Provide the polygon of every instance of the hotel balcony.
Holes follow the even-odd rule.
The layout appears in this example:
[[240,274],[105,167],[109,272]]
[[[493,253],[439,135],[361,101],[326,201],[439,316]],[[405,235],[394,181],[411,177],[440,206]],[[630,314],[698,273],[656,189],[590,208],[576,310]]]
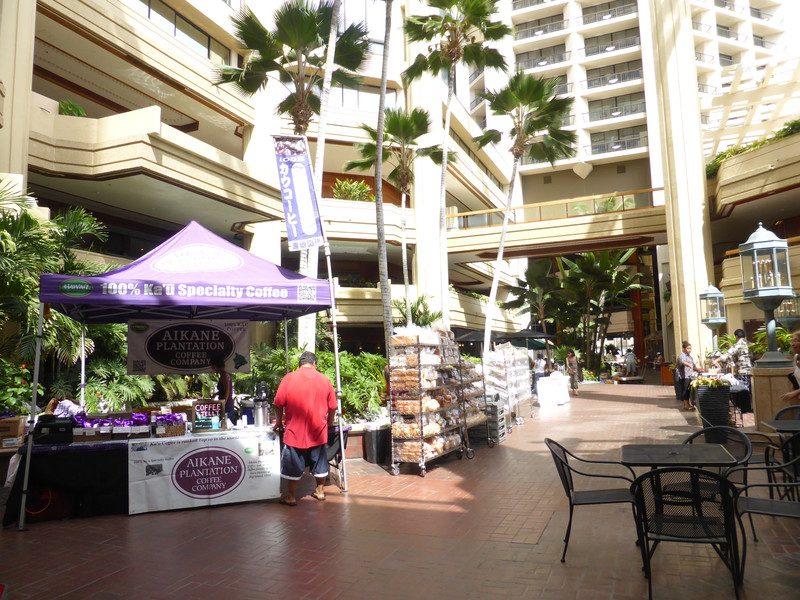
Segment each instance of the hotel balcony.
[[637,137],[625,138],[594,143],[584,148],[586,153],[594,156],[602,154],[622,152],[633,150],[646,149],[648,141],[646,135],[642,135]]

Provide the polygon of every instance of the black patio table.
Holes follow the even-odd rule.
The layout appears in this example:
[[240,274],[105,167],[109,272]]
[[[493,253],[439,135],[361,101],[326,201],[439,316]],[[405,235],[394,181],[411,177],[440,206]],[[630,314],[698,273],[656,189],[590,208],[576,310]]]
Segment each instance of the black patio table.
[[663,466],[708,467],[725,467],[734,466],[737,461],[723,445],[710,443],[700,443],[696,444],[631,444],[622,446],[621,463],[628,466],[638,466],[655,468]]
[[762,424],[779,433],[795,433],[800,432],[800,420],[792,419],[786,419],[784,420],[778,419],[776,420],[769,420],[761,421]]

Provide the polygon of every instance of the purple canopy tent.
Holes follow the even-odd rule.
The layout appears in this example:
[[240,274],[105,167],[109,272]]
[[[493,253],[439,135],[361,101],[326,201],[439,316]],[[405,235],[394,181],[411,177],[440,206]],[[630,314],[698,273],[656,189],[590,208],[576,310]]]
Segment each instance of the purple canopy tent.
[[84,277],[43,273],[40,280],[40,301],[82,323],[120,323],[135,318],[164,319],[245,319],[260,321],[291,319],[331,307],[331,296],[328,281],[309,278],[260,258],[224,240],[193,221],[171,238],[144,256],[128,265],[101,275]]
[[[90,323],[121,323],[135,318],[158,319],[243,319],[265,321],[292,319],[332,307],[332,287],[329,281],[307,277],[274,264],[232,244],[193,221],[174,236],[141,258],[121,268],[96,276],[43,274],[40,279],[40,311],[36,342],[36,355],[30,418],[32,422],[37,398],[44,304],[84,324]],[[29,447],[26,461],[30,461],[32,436],[29,436]],[[24,508],[20,515],[20,530],[24,527]],[[337,389],[338,411],[341,416],[340,393]],[[81,377],[83,390],[84,362],[82,357]],[[341,481],[346,490],[346,476],[343,472]],[[26,464],[24,489],[30,465]],[[339,379],[337,354],[337,387]]]

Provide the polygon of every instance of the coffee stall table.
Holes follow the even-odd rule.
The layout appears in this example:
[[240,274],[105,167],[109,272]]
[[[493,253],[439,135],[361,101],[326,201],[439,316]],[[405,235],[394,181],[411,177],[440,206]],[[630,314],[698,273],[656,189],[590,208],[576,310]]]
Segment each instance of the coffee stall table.
[[800,432],[800,420],[786,419],[784,420],[779,419],[775,420],[767,420],[761,421],[762,424],[779,433],[795,433]]

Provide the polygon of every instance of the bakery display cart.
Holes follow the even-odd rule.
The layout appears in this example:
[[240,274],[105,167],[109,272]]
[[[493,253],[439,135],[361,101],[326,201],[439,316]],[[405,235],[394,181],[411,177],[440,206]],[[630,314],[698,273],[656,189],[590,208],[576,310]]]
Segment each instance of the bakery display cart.
[[523,402],[532,404],[530,384],[530,371],[527,353],[508,344],[504,344],[496,347],[494,351],[488,352],[484,361],[484,375],[486,382],[486,390],[489,395],[497,395],[505,410],[507,432],[511,433],[514,425],[521,425],[524,421],[520,414]]
[[460,460],[465,452],[470,459],[475,453],[464,444],[466,416],[459,395],[462,379],[459,369],[459,353],[450,331],[423,331],[418,335],[393,335],[390,353],[388,386],[390,396],[392,475],[399,475],[401,463],[415,463],[419,465],[421,476],[425,476],[428,462],[454,452]]
[[485,439],[489,447],[493,447],[496,439],[490,433],[486,407],[486,390],[481,365],[473,363],[468,360],[461,358],[459,364],[460,383],[459,392],[460,400],[464,409],[465,419],[465,436],[464,441],[468,458],[472,457],[471,439]]

